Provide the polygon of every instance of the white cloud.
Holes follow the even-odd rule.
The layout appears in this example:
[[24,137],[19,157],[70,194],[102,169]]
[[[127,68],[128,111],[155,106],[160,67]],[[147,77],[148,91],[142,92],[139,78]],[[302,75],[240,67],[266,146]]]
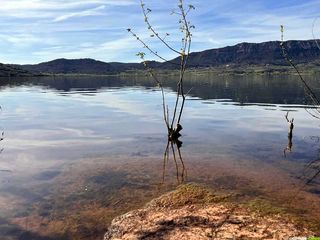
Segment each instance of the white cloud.
[[100,6],[95,8],[82,11],[70,13],[57,17],[52,21],[55,22],[59,22],[64,21],[71,18],[76,17],[94,16],[99,15],[103,15],[103,12],[100,11],[103,10],[107,7],[104,5]]
[[123,6],[135,4],[135,0],[89,0],[91,1],[83,0],[75,0],[71,1],[53,0],[0,0],[1,7],[0,11],[4,11],[23,10],[23,11],[30,10],[65,10],[77,8],[90,5],[96,5],[100,4],[114,6]]
[[74,14],[78,12],[82,12],[91,7],[100,6],[102,5],[107,6],[129,6],[137,3],[133,0],[89,0],[91,1],[84,0],[75,0],[71,1],[57,0],[0,0],[0,6],[1,4],[0,12],[3,18],[4,16],[30,19],[35,18],[46,18],[55,17],[57,13],[61,12],[65,15]]
[[30,33],[19,33],[15,34],[0,34],[0,43],[2,42],[6,42],[12,45],[12,47],[25,47],[30,46],[34,44],[44,43],[49,44],[54,44],[54,39],[49,39],[51,38],[44,39]]
[[[276,7],[272,6],[266,7],[259,1],[252,2],[247,1],[215,2],[211,5],[204,8],[205,3],[203,2],[202,9],[197,8],[195,12],[195,21],[196,29],[194,33],[194,46],[193,51],[197,51],[210,48],[214,48],[232,45],[242,42],[259,42],[275,40],[280,40],[280,25],[285,25],[285,39],[312,39],[312,23],[317,13],[314,9],[319,9],[320,5],[320,1],[297,1],[291,4],[280,2],[278,3],[285,4],[281,7]],[[235,7],[240,4],[242,7]]]
[[[89,57],[105,61],[140,61],[135,57],[135,53],[141,50],[141,45],[126,32],[125,28],[131,28],[142,37],[148,38],[148,34],[139,5],[139,0],[0,0],[0,37],[1,59],[10,60],[10,62],[35,63],[62,57],[70,58]],[[285,25],[285,39],[312,39],[312,23],[318,14],[317,10],[320,6],[320,0],[270,1],[234,0],[224,1],[200,0],[190,0],[187,2],[195,5],[196,10],[190,13],[190,20],[196,27],[194,32],[192,51],[196,51],[236,44],[240,42],[259,42],[280,39],[279,24]],[[180,48],[180,41],[178,16],[170,16],[170,10],[177,6],[177,1],[163,0],[145,0],[147,6],[153,10],[150,16],[151,23],[159,30],[160,34],[167,32],[171,34],[168,40],[175,48]],[[166,58],[170,59],[175,56],[160,44],[151,40],[152,46]],[[316,24],[315,34],[319,37],[320,19]]]
[[129,36],[121,39],[112,40],[98,44],[90,43],[85,43],[78,46],[69,45],[62,48],[57,47],[53,48],[47,48],[34,52],[33,55],[44,59],[48,58],[53,59],[62,57],[65,58],[85,58],[87,57],[99,59],[107,61],[117,61],[119,56],[123,54],[123,52],[127,52],[131,50],[136,49],[135,40]]

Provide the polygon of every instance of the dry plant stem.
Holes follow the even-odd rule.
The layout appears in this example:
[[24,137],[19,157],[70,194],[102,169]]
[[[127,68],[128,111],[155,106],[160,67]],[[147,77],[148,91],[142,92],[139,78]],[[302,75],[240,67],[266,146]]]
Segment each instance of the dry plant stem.
[[[162,38],[160,36],[155,30],[150,23],[147,15],[151,10],[146,11],[145,6],[142,0],[140,0],[142,11],[148,28],[166,47],[174,52],[179,54],[181,56],[180,71],[180,78],[177,87],[177,96],[175,105],[173,115],[172,121],[170,126],[168,129],[171,136],[174,131],[174,126],[178,109],[179,101],[181,94],[182,101],[178,117],[177,124],[180,124],[182,114],[185,102],[185,97],[183,87],[183,82],[184,74],[186,67],[188,56],[190,52],[191,42],[191,35],[189,26],[188,22],[186,18],[187,13],[192,9],[190,7],[186,14],[181,0],[179,6],[181,13],[183,24],[183,31],[185,31],[184,44],[181,53],[172,47]],[[186,49],[188,50],[186,55]]]
[[320,46],[317,39],[316,38],[314,32],[315,25],[317,20],[318,20],[319,17],[316,17],[313,22],[312,27],[312,33],[314,41],[315,41],[318,48],[320,51]]
[[[290,58],[287,50],[284,45],[283,36],[283,27],[281,24],[281,41],[280,45],[282,52],[283,55],[286,60],[294,69],[298,75],[301,81],[304,85],[306,93],[311,99],[312,100],[314,105],[316,105],[317,109],[315,110],[319,115],[320,113],[318,107],[320,104],[320,102],[312,90],[302,76],[300,72],[296,66]],[[293,195],[290,199],[289,204],[292,204],[300,192],[304,189],[306,185],[310,184],[320,173],[320,169],[317,169],[316,173],[309,178]],[[311,161],[306,167],[303,172],[304,176],[306,172],[306,171],[311,168],[313,163],[319,161],[319,159],[318,159]],[[307,112],[312,116],[318,119],[320,119],[320,117],[313,114],[309,111],[306,109]],[[293,119],[289,121],[288,116],[288,112],[285,117],[286,117],[287,122],[293,122]],[[318,48],[319,48],[317,41],[316,41]],[[316,21],[314,21],[313,26],[315,22]]]
[[[180,110],[178,119],[177,124],[180,124],[180,122],[184,106],[185,102],[185,97],[183,83],[184,76],[187,65],[188,60],[190,52],[192,39],[191,36],[190,27],[186,18],[186,14],[182,4],[181,6],[181,10],[182,16],[184,22],[185,30],[185,36],[184,41],[185,39],[185,44],[183,49],[182,62],[182,68],[180,81],[181,95],[183,99],[182,100],[181,108]],[[187,53],[186,51],[184,50],[187,50]]]
[[[320,119],[320,116],[317,116],[311,112],[311,111],[306,108],[305,107],[306,112],[311,115],[311,116],[315,118]],[[315,110],[317,115],[318,113],[319,115],[319,110],[318,109]]]
[[[184,8],[183,0],[178,0],[178,5],[180,13],[173,12],[180,16],[179,25],[180,23],[180,29],[183,34],[182,42],[181,51],[179,51],[170,46],[165,38],[170,35],[166,33],[165,37],[161,37],[160,35],[151,24],[148,16],[151,11],[149,8],[146,8],[143,0],[140,0],[140,3],[145,22],[147,26],[148,30],[150,30],[152,34],[150,37],[155,37],[162,43],[170,50],[180,56],[180,63],[173,62],[172,64],[179,65],[180,74],[179,79],[177,85],[177,94],[173,110],[172,117],[170,121],[168,107],[165,103],[165,99],[164,92],[162,84],[156,76],[150,67],[147,66],[147,63],[144,58],[145,53],[138,53],[142,59],[145,66],[148,70],[150,74],[155,80],[160,87],[162,92],[163,112],[165,122],[167,127],[169,139],[173,140],[179,137],[179,132],[181,128],[180,122],[181,120],[186,98],[184,90],[183,82],[189,56],[191,47],[191,39],[192,35],[190,31],[191,28],[194,28],[187,19],[187,15],[194,7],[189,4],[189,8],[186,12]],[[139,36],[129,29],[128,30],[141,44],[142,42],[143,47],[149,50],[151,54],[166,62],[171,63],[160,55],[146,44]]]
[[[313,103],[317,108],[320,104],[320,102],[317,97],[309,86],[308,84],[302,76],[298,68],[297,67],[290,58],[287,50],[285,46],[284,47],[283,34],[283,26],[281,26],[281,30],[282,34],[281,37],[281,41],[280,45],[282,52],[283,55],[286,60],[295,71],[298,75],[300,79],[304,86],[306,94],[309,96]],[[320,119],[320,116],[317,116],[306,109],[307,112],[314,117]],[[320,114],[320,110],[318,108],[315,111],[318,113],[316,114]]]
[[177,123],[180,124],[180,122],[182,114],[184,107],[186,97],[184,93],[184,91],[183,80],[186,67],[187,62],[189,57],[190,51],[191,41],[191,37],[189,40],[188,52],[185,58],[186,58],[184,63],[183,70],[181,78],[181,85],[180,83],[181,89],[181,94],[183,99],[181,107],[179,114],[178,120]]
[[[157,77],[153,71],[151,70],[153,69],[148,68],[149,74],[154,78],[156,82],[159,86],[161,90],[162,98],[163,114],[164,120],[168,130],[169,132],[169,112],[168,107],[166,110],[166,104],[164,91],[163,86],[161,82]],[[145,62],[144,60],[145,66],[147,66]]]
[[182,3],[180,7],[180,8],[183,24],[183,26],[185,33],[183,40],[182,52],[180,53],[181,57],[180,68],[180,78],[177,87],[177,95],[176,102],[174,110],[174,114],[171,125],[171,129],[173,129],[174,124],[177,112],[177,109],[179,104],[180,94],[182,98],[182,100],[181,105],[178,117],[177,124],[177,125],[180,124],[181,118],[183,112],[186,96],[185,98],[184,90],[183,81],[186,68],[190,52],[191,46],[191,35],[190,28],[188,22],[186,18],[186,14]]
[[314,104],[319,105],[320,105],[320,103],[316,96],[315,95],[312,90],[302,76],[300,72],[296,66],[289,57],[286,48],[284,46],[283,41],[281,44],[282,51],[285,58],[294,69],[298,75],[301,81],[304,85],[305,89],[306,89],[309,96],[314,103]]
[[[181,88],[183,80],[182,69],[180,69],[180,75],[179,80],[177,86],[177,95],[174,109],[173,114],[173,116],[170,128],[173,132],[174,126],[173,128],[175,120],[177,112],[180,96],[180,93],[183,97]],[[183,56],[182,54],[181,59],[181,65],[182,67]],[[180,111],[181,113],[181,110]]]

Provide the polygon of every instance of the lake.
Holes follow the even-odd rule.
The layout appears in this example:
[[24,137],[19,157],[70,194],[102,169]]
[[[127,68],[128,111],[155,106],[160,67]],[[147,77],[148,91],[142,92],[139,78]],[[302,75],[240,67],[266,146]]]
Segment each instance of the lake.
[[[311,105],[297,76],[279,75],[268,75],[226,76],[200,72],[187,75],[185,89],[189,90],[182,122],[182,146],[179,150],[174,145],[175,159],[171,147],[168,159],[163,159],[167,143],[166,129],[162,117],[161,93],[150,78],[142,75],[98,77],[81,76],[8,79],[1,79],[0,103],[1,107],[0,126],[5,138],[1,141],[0,168],[0,239],[101,239],[111,220],[118,215],[142,206],[147,202],[185,182],[194,182],[207,185],[215,191],[231,194],[235,201],[252,206],[256,203],[268,204],[320,230],[320,180],[317,174],[320,170],[319,150],[320,146],[320,120],[308,113],[315,110]],[[172,108],[176,97],[174,75],[160,77],[164,83],[168,106]],[[288,124],[285,118],[287,112],[289,119],[294,118],[293,143],[288,142]],[[317,94],[320,86],[316,76],[306,76],[310,84]]]

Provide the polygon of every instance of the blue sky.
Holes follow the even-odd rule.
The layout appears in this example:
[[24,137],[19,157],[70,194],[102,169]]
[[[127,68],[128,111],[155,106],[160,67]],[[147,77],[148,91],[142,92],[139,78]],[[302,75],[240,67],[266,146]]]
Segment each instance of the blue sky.
[[[104,61],[138,62],[139,60],[135,55],[141,48],[140,44],[127,33],[126,28],[131,28],[167,59],[176,56],[161,45],[148,37],[149,33],[145,27],[138,0],[0,0],[0,63],[37,63],[58,58],[92,58]],[[196,27],[193,33],[193,42],[192,51],[198,51],[232,45],[242,42],[260,42],[280,39],[279,25],[285,25],[285,39],[312,39],[312,27],[315,22],[314,35],[320,39],[320,18],[318,19],[320,7],[320,0],[190,0],[185,3],[195,5],[196,10],[189,14],[189,18]],[[178,31],[178,16],[170,14],[171,10],[176,8],[177,1],[171,0],[145,0],[146,5],[153,10],[149,19],[160,34],[170,33],[169,43],[179,48],[181,38]]]

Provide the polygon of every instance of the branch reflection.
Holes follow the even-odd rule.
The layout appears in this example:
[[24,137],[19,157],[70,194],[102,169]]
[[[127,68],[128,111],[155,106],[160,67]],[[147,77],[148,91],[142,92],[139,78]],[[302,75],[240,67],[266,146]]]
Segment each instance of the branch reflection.
[[289,111],[288,111],[285,116],[286,120],[288,124],[288,143],[286,147],[285,146],[283,153],[284,151],[284,157],[286,157],[287,152],[290,152],[291,154],[293,145],[292,139],[293,137],[293,133],[294,123],[293,125],[294,118],[293,118],[290,120],[289,121],[288,114],[289,116]]
[[187,176],[187,172],[184,161],[182,156],[181,149],[183,142],[179,140],[179,136],[178,138],[170,138],[168,137],[167,145],[166,146],[163,157],[163,170],[162,183],[164,183],[165,182],[166,174],[171,154],[175,165],[176,176],[176,180],[178,184],[185,182]]
[[[310,184],[313,183],[320,174],[320,149],[318,149],[317,152],[316,158],[307,163],[302,173],[302,179],[304,180],[305,186]],[[313,136],[309,138],[317,143],[319,142],[319,137],[318,137]]]
[[[300,179],[302,185],[296,191],[291,198],[290,204],[294,203],[294,202],[297,198],[298,195],[303,191],[310,191],[311,186],[315,187],[319,187],[320,182],[315,182],[317,181],[319,176],[320,176],[320,147],[317,151],[317,153],[316,158],[308,162],[305,166],[301,172],[301,175],[297,178]],[[312,136],[309,138],[317,143],[318,143],[320,139],[319,137]],[[316,192],[320,192],[320,188],[319,190],[316,190]]]

